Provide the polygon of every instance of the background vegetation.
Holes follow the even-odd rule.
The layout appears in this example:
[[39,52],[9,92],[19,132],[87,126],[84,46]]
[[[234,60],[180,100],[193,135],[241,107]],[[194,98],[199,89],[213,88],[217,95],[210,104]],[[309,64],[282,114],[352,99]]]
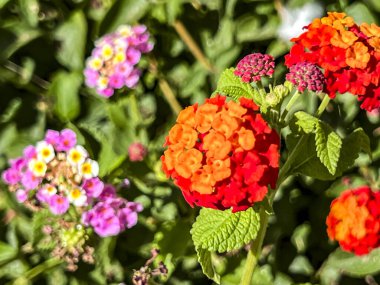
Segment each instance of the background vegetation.
[[[221,72],[227,67],[235,65],[239,58],[254,51],[266,52],[275,55],[279,77],[285,70],[281,63],[291,44],[284,38],[284,30],[293,28],[291,22],[279,29],[288,13],[294,13],[312,0],[269,1],[261,0],[192,0],[0,0],[0,170],[7,168],[8,159],[19,156],[24,147],[41,139],[46,129],[73,128],[100,165],[100,176],[110,183],[121,184],[125,177],[131,181],[130,187],[122,187],[120,193],[129,199],[141,202],[146,208],[139,218],[139,224],[116,238],[101,239],[97,254],[98,262],[97,267],[81,264],[77,272],[69,273],[58,267],[38,274],[38,265],[48,258],[48,253],[33,250],[30,245],[37,223],[7,190],[4,184],[0,184],[0,284],[5,284],[11,280],[17,280],[17,284],[117,284],[123,282],[130,285],[133,269],[139,269],[150,256],[151,248],[160,248],[159,260],[163,260],[169,269],[167,285],[213,284],[203,274],[199,265],[189,232],[199,209],[191,209],[185,202],[180,192],[161,172],[160,157],[165,136],[180,108],[203,100],[211,95]],[[325,228],[325,220],[332,198],[349,185],[370,182],[375,185],[379,179],[380,145],[379,114],[369,114],[359,109],[355,98],[347,95],[338,97],[341,106],[331,103],[323,118],[343,132],[361,125],[372,138],[373,162],[362,156],[344,179],[336,182],[314,180],[301,177],[291,179],[278,195],[266,240],[260,267],[255,273],[253,284],[267,285],[281,285],[310,282],[310,284],[371,284],[380,279],[375,272],[380,269],[380,251],[375,251],[364,264],[358,264],[339,254],[328,256],[337,246],[328,241]],[[83,66],[94,45],[94,40],[125,23],[130,24],[141,23],[147,25],[155,44],[154,51],[141,62],[144,73],[136,90],[123,90],[109,100],[101,98],[83,84]],[[380,5],[378,0],[352,1],[327,1],[315,2],[323,11],[344,9],[358,22],[379,23]],[[222,285],[238,284],[247,251],[243,249],[232,254],[227,262],[224,256],[215,256],[218,271],[222,274]],[[148,155],[143,162],[131,162],[128,158],[128,146],[137,140],[148,147]],[[315,110],[318,98],[305,96],[298,105]],[[361,270],[360,275],[370,274],[363,279],[354,270]]]

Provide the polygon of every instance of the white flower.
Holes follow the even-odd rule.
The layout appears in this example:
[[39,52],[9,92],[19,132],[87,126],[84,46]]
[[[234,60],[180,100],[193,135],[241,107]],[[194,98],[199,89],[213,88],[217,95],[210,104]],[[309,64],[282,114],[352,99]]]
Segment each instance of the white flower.
[[116,31],[116,32],[124,37],[129,37],[133,32],[131,26],[127,25],[123,25],[119,26],[117,30]]
[[87,197],[84,190],[79,188],[75,188],[73,189],[68,191],[68,200],[75,206],[80,207],[85,205],[87,200]]
[[78,170],[80,175],[82,175],[85,179],[89,179],[98,175],[99,171],[99,167],[97,162],[93,160],[89,159],[87,159],[83,164],[79,165]]
[[111,59],[114,53],[112,46],[108,44],[106,44],[102,47],[101,54],[101,55],[104,60],[108,60]]
[[82,146],[78,145],[69,150],[67,157],[67,161],[72,165],[79,165],[83,163],[89,154],[87,152]]
[[97,87],[101,90],[106,89],[108,85],[109,81],[109,79],[108,78],[104,76],[100,76],[97,81]]
[[280,17],[281,15],[282,22],[278,30],[278,34],[281,39],[288,41],[292,38],[299,36],[303,31],[303,27],[307,26],[313,19],[321,17],[323,13],[323,9],[321,5],[315,2],[310,2],[312,3],[308,3],[301,7],[292,9],[287,7],[283,7],[283,8],[280,12]]
[[35,177],[42,177],[45,175],[47,168],[47,166],[45,162],[41,160],[33,159],[28,163],[28,167]]
[[50,161],[54,159],[55,155],[54,149],[52,145],[47,143],[46,141],[41,141],[36,144],[37,157],[38,159],[44,161],[45,163],[49,163]]
[[49,184],[45,185],[42,189],[42,194],[49,196],[52,196],[57,193],[57,188],[52,185]]

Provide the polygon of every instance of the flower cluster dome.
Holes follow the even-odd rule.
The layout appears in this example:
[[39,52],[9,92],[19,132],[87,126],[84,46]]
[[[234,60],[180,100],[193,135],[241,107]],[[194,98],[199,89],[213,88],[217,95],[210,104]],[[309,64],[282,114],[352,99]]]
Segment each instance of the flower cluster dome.
[[380,108],[380,29],[377,25],[364,23],[357,25],[352,18],[343,13],[329,12],[327,17],[316,19],[308,26],[306,31],[297,38],[291,39],[295,44],[291,49],[289,54],[285,57],[285,63],[288,67],[301,62],[310,62],[316,64],[323,69],[326,80],[326,91],[332,99],[338,92],[342,94],[349,92],[357,96],[359,101],[361,101],[361,108],[369,111]]
[[373,192],[367,185],[359,188],[347,190],[343,193],[331,203],[331,209],[326,221],[327,227],[327,232],[330,239],[338,241],[340,245],[344,250],[352,252],[358,255],[368,254],[371,250],[380,246],[380,192]]
[[90,87],[96,89],[97,93],[105,97],[109,97],[113,95],[115,89],[119,89],[125,86],[129,88],[133,88],[138,83],[140,75],[140,71],[136,66],[140,60],[142,54],[150,52],[153,48],[153,44],[149,40],[149,34],[145,25],[131,26],[123,25],[118,28],[116,32],[105,35],[97,41],[91,55],[87,60],[86,67],[84,72],[86,79],[86,84]]
[[279,137],[275,131],[271,129],[258,112],[258,107],[249,99],[241,98],[239,104],[232,101],[226,102],[226,97],[218,95],[208,100],[203,104],[190,106],[180,112],[175,125],[171,128],[165,144],[168,148],[162,157],[163,169],[166,174],[174,179],[175,183],[181,190],[186,200],[191,206],[195,205],[222,210],[232,208],[234,212],[244,210],[252,206],[256,202],[263,200],[268,191],[268,186],[275,188],[278,173],[279,161]]
[[[23,156],[10,161],[11,166],[2,173],[2,177],[5,183],[9,185],[9,191],[15,192],[17,200],[36,211],[46,205],[54,215],[63,215],[69,210],[70,205],[76,208],[79,213],[88,216],[86,211],[91,209],[101,203],[110,203],[107,201],[118,199],[120,212],[126,217],[119,220],[119,232],[125,229],[127,224],[132,226],[136,213],[142,210],[141,205],[117,197],[115,189],[112,185],[105,185],[98,176],[99,167],[97,162],[89,158],[89,154],[83,146],[77,144],[76,133],[69,129],[65,129],[60,132],[52,130],[47,131],[44,139],[33,146],[29,146],[24,149]],[[104,232],[114,235],[117,231],[106,231],[113,225],[107,224],[99,231],[94,228],[99,235],[105,236]]]

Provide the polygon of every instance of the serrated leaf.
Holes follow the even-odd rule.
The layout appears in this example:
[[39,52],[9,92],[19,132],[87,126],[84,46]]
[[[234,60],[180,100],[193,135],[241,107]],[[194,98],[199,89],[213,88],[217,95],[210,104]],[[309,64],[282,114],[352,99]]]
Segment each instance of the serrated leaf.
[[325,165],[329,172],[333,175],[335,174],[340,156],[340,152],[342,145],[342,141],[340,137],[327,125],[321,122],[316,126],[316,132],[315,139],[317,155],[322,163]]
[[83,67],[85,48],[87,33],[87,24],[85,16],[83,12],[79,10],[73,12],[70,16],[57,30],[55,34],[55,38],[60,42],[60,47],[57,54],[57,58],[59,62],[70,69],[80,71]]
[[[353,166],[361,151],[364,151],[370,155],[369,138],[361,128],[357,128],[350,135],[343,139],[340,155],[335,174],[332,175],[317,156],[317,153],[315,147],[315,134],[303,134],[307,137],[304,144],[301,145],[300,156],[299,154],[293,163],[292,172],[295,173],[301,174],[322,180],[332,180],[342,175],[347,170]],[[292,151],[292,150],[300,139],[300,135],[291,134],[286,137],[286,143],[289,150]]]
[[224,71],[221,75],[217,85],[216,93],[220,93],[224,95],[232,97],[234,100],[238,100],[240,97],[244,97],[252,99],[254,98],[254,91],[253,87],[249,84],[242,81],[239,77],[234,74],[234,68],[229,68]]
[[195,246],[201,248],[222,253],[236,249],[238,249],[256,238],[257,233],[259,229],[259,222],[260,218],[253,208],[249,208],[248,210],[235,213],[232,213],[231,210],[227,210],[223,211],[203,208],[192,227],[191,233]]
[[51,84],[49,92],[55,97],[55,106],[54,111],[62,121],[69,121],[75,119],[79,114],[80,110],[79,89],[82,82],[82,76],[80,73],[74,72],[69,73],[64,71],[59,71],[54,77]]
[[314,132],[316,127],[318,123],[318,118],[315,117],[305,112],[301,111],[294,113],[294,118],[298,120],[295,121],[295,126],[296,124],[299,128],[299,129],[308,134]]
[[198,258],[198,260],[202,268],[203,273],[209,278],[211,279],[218,284],[220,284],[220,275],[216,272],[212,262],[212,252],[209,251],[205,249],[199,248],[196,247],[197,254]]
[[325,272],[335,270],[351,276],[358,277],[363,277],[367,275],[371,275],[376,273],[380,271],[380,249],[372,250],[369,254],[361,256],[357,256],[351,253],[343,251],[339,248],[330,254],[326,262],[323,266],[321,274],[323,276]]

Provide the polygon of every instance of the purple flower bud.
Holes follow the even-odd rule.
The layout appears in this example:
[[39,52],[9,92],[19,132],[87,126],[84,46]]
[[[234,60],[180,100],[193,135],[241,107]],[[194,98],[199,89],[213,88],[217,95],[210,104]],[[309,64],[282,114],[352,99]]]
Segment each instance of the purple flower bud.
[[234,72],[235,75],[241,77],[244,82],[248,83],[253,82],[260,81],[262,77],[267,76],[271,77],[273,75],[275,66],[274,59],[271,55],[258,53],[254,53],[246,56],[242,59],[238,63]]
[[132,161],[143,161],[146,155],[147,155],[147,151],[146,147],[142,144],[138,142],[135,142],[130,145],[128,149],[129,159]]
[[289,72],[286,76],[286,79],[296,86],[299,91],[302,92],[306,89],[310,91],[319,92],[323,92],[326,80],[322,72],[315,64],[308,62],[302,62],[294,65],[289,68]]

